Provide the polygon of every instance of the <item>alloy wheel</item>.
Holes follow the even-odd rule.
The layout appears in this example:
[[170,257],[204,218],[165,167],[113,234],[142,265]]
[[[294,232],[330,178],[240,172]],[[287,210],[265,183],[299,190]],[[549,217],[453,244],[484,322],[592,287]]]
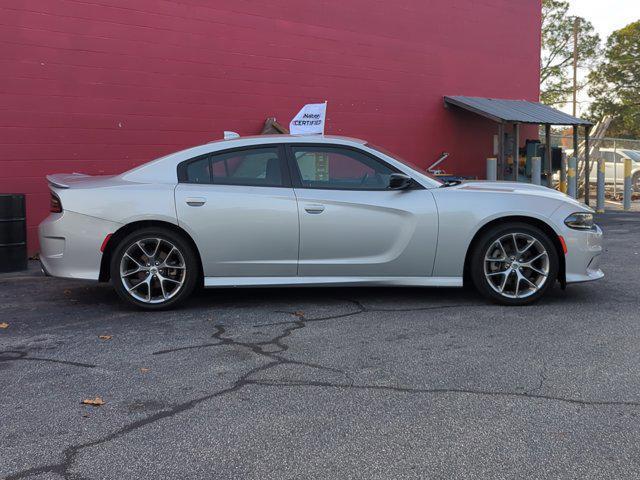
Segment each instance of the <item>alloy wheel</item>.
[[162,303],[176,296],[184,286],[187,272],[184,256],[177,246],[164,238],[146,238],[135,242],[126,248],[120,262],[120,279],[127,292],[135,299],[141,302],[155,304]]
[[509,233],[500,237],[489,246],[484,257],[484,274],[487,282],[493,290],[504,297],[521,299],[531,296],[541,289],[547,281],[550,269],[549,254],[541,242],[533,236],[523,233]]

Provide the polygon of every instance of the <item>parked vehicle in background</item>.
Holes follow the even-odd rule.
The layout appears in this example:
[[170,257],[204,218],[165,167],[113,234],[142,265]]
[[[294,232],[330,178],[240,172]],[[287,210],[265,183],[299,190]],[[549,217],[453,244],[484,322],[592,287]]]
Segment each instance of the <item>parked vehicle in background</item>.
[[[604,158],[605,162],[605,183],[610,184],[616,183],[622,185],[624,181],[624,163],[626,158],[632,160],[632,185],[635,192],[640,192],[640,151],[636,150],[605,148],[601,148],[594,154],[594,158]],[[590,171],[590,179],[593,183],[597,181],[597,168],[593,167]]]
[[471,281],[489,299],[508,305],[523,305],[537,300],[558,280],[561,285],[598,279],[604,275],[599,267],[602,233],[593,221],[593,210],[555,190],[523,183],[472,181],[453,184],[440,181],[397,156],[361,140],[343,137],[273,135],[218,141],[173,153],[116,176],[54,175],[47,177],[51,188],[51,214],[39,227],[42,269],[53,276],[111,281],[120,297],[145,309],[167,308],[185,300],[197,285],[208,287],[288,285],[396,285],[457,287]]

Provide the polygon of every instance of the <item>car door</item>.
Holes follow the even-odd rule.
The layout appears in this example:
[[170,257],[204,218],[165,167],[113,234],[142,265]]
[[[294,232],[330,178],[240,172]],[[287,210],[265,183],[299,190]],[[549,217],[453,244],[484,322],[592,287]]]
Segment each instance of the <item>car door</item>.
[[624,183],[624,168],[625,156],[618,152],[615,152],[615,166],[612,172],[612,177],[616,179],[616,183],[623,185]]
[[296,276],[297,270],[299,232],[297,206],[282,146],[266,145],[216,152],[183,162],[178,168],[179,182],[175,190],[175,201],[179,224],[189,232],[196,243],[202,258],[204,275],[211,277],[237,277]]
[[[616,173],[616,154],[612,151],[601,151],[601,155],[605,161],[605,183],[613,183]],[[597,171],[597,167],[593,169]]]
[[365,277],[414,276],[431,276],[437,241],[438,218],[433,195],[420,185],[404,190],[392,190],[388,187],[390,174],[398,172],[396,168],[362,150],[345,146],[318,144],[292,144],[287,149],[293,184],[299,207],[300,245],[298,276],[361,276]]

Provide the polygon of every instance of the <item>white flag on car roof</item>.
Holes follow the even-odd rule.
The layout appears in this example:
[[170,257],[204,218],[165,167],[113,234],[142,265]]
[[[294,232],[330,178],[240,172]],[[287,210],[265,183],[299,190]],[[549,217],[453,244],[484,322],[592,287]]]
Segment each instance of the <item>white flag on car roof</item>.
[[289,127],[290,133],[293,135],[324,134],[324,130],[326,113],[327,101],[323,103],[315,104],[306,104],[291,121]]

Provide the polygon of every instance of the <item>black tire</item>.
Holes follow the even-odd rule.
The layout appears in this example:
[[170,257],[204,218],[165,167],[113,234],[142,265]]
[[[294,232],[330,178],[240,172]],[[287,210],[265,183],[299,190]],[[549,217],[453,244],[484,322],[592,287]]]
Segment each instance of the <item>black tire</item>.
[[[180,235],[168,229],[160,227],[148,227],[131,233],[119,241],[112,254],[110,269],[112,283],[118,296],[130,304],[145,310],[163,310],[175,307],[187,299],[196,287],[200,276],[197,256],[189,242]],[[150,281],[151,289],[141,283],[139,289],[138,296],[145,296],[147,291],[156,293],[163,296],[155,303],[140,300],[131,294],[125,286],[125,280],[122,279],[120,270],[125,252],[139,242],[150,251],[153,247],[151,240],[160,239],[160,252],[157,256],[162,266],[162,260],[172,262],[174,266],[168,265],[164,270],[157,270],[157,276],[153,276],[154,272],[146,270],[148,265],[135,276],[142,277],[152,276]],[[125,260],[134,262],[133,269],[136,262],[144,263],[141,259],[157,258],[141,256],[135,259]],[[175,252],[163,259],[162,255],[167,253],[174,246],[179,254]],[[172,296],[164,301],[165,290],[171,290],[166,294]],[[135,280],[128,280],[132,277],[127,277],[126,282],[138,284]],[[184,274],[178,266],[184,264]],[[176,279],[182,282],[179,286],[172,286],[178,284]],[[166,280],[161,282],[157,277]],[[140,250],[140,256],[145,250]]]
[[[495,303],[514,306],[527,305],[538,301],[554,284],[557,278],[559,269],[559,261],[557,248],[547,234],[540,229],[527,223],[516,222],[499,225],[485,232],[476,242],[471,254],[469,267],[471,278],[477,290],[483,295]],[[536,269],[548,270],[546,276],[539,274],[530,267],[523,266],[512,271],[510,269],[518,264],[521,259],[526,261],[537,256],[529,250],[522,254],[523,258],[516,258],[515,262],[511,263],[511,252],[516,257],[521,255],[511,250],[500,255],[507,257],[506,263],[501,261],[497,262],[485,261],[486,256],[492,259],[498,250],[496,241],[516,233],[516,244],[521,241],[522,250],[527,244],[527,236],[536,240],[540,243],[531,243],[538,249],[543,248],[547,252],[547,261],[543,255],[541,261],[544,265],[533,263]],[[515,282],[524,283],[526,289],[522,294],[529,295],[518,298],[506,296],[508,293],[517,294]],[[509,281],[508,285],[513,292],[508,292],[503,281]],[[520,280],[520,274],[531,278],[532,282],[527,279]],[[505,290],[504,295],[495,290],[501,287]],[[486,273],[495,281],[494,287]],[[531,282],[537,285],[537,290],[530,286]]]

